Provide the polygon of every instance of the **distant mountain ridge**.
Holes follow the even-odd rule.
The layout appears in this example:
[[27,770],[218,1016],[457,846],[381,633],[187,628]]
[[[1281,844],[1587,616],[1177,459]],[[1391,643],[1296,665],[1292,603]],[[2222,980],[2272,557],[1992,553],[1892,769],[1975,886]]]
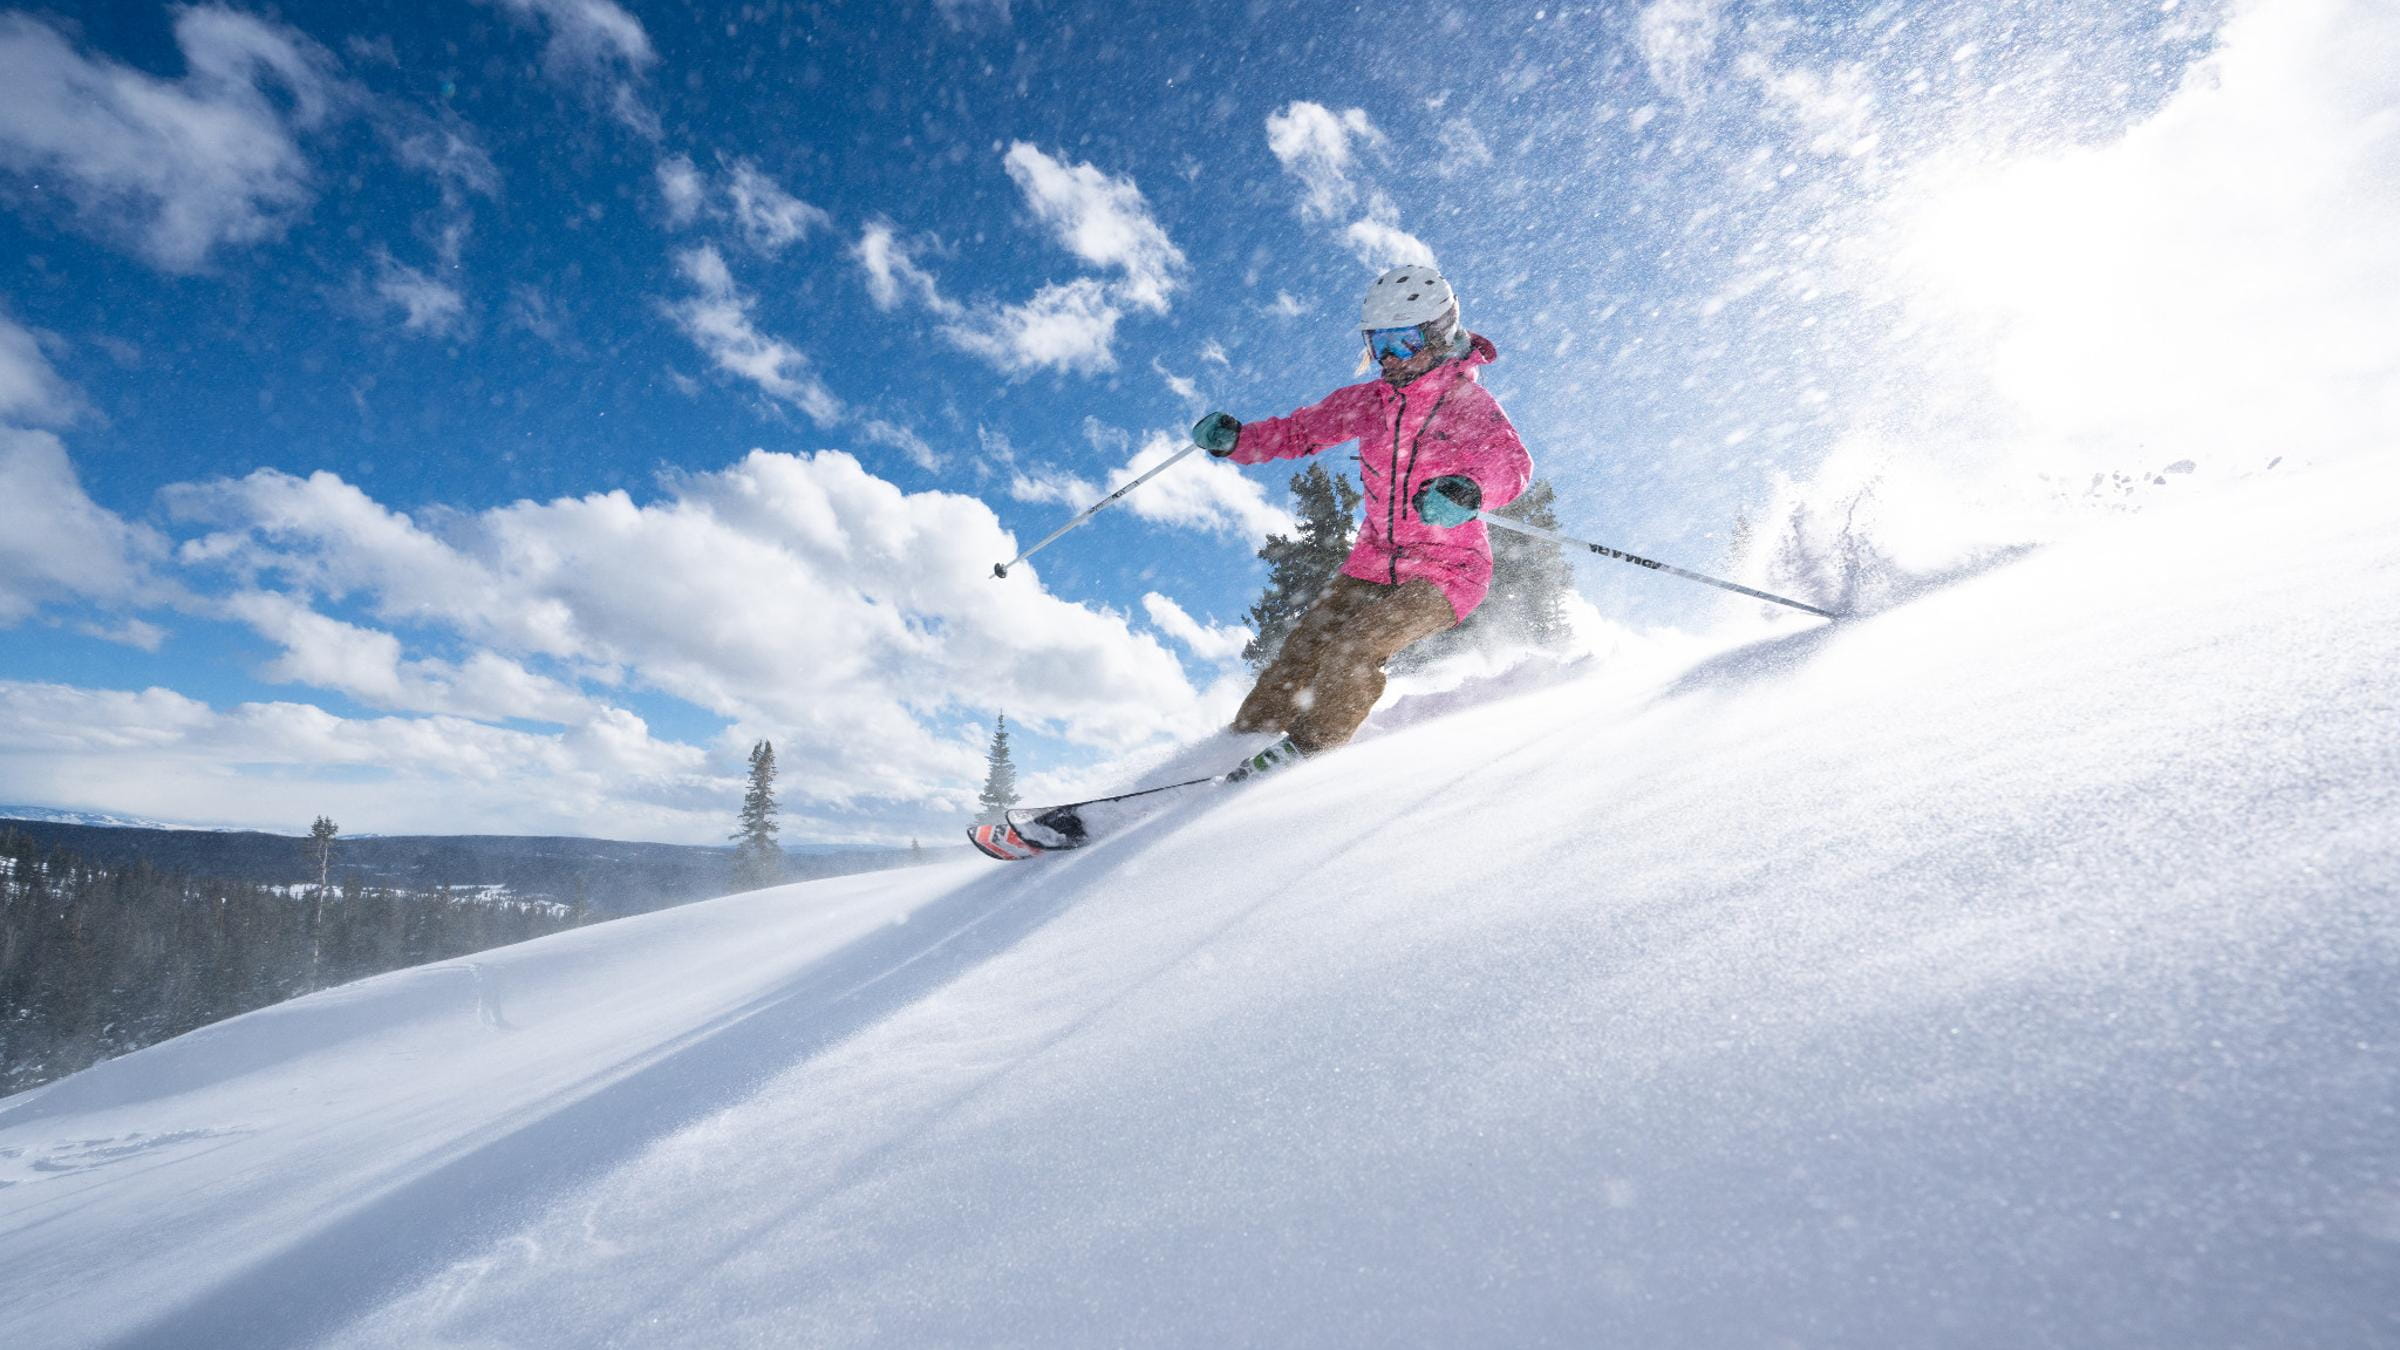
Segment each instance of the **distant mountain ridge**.
[[[364,835],[337,839],[332,872],[336,883],[419,889],[505,886],[514,899],[586,903],[603,916],[639,913],[725,894],[733,889],[731,848],[560,837],[476,835]],[[0,825],[96,862],[150,866],[232,881],[279,885],[315,880],[301,836],[141,822],[103,813],[0,806]],[[918,859],[909,849],[872,846],[808,845],[787,849],[784,882],[903,867]],[[923,861],[968,855],[962,847],[924,850]]]
[[218,831],[233,828],[160,821],[105,812],[51,808],[20,804],[0,804],[0,820],[82,825],[101,827],[183,831]]

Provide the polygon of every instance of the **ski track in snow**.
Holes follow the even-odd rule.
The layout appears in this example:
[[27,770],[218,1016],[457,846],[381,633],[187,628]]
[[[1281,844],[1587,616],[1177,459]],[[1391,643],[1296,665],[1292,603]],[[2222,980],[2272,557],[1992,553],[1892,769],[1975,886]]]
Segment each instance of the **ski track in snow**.
[[1780,626],[1667,674],[1615,667],[1520,672],[1398,698],[1355,746],[1077,852],[1007,868],[978,862],[809,883],[638,917],[344,987],[214,1026],[0,1103],[0,1344],[510,1346],[885,1344],[2366,1345],[2400,1340],[2400,542],[2389,524],[2400,468],[2356,463],[2193,498],[1941,586],[1863,622]]

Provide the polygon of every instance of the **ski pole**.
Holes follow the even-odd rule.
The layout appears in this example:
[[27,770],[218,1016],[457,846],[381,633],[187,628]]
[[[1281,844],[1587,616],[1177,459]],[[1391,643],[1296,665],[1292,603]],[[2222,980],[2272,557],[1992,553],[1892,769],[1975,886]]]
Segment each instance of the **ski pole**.
[[994,565],[994,578],[1005,579],[1010,568],[1030,557],[1069,531],[1085,523],[1096,514],[1156,475],[1201,448],[1196,444],[1188,446],[1109,494],[1006,563]]
[[1474,515],[1489,525],[1559,544],[1583,549],[1598,555],[1782,605],[1830,619],[1838,619],[1838,615],[1821,608],[1710,576],[1635,555],[1601,544],[1574,538],[1478,510]]

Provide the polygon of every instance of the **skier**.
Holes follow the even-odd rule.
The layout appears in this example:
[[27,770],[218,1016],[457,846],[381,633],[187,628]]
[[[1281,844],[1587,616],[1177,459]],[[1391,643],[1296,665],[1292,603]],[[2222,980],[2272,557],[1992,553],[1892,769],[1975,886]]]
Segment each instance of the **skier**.
[[1220,410],[1199,420],[1191,436],[1210,455],[1244,465],[1304,456],[1358,440],[1365,511],[1354,549],[1330,584],[1293,628],[1231,722],[1234,733],[1285,732],[1284,740],[1243,766],[1260,770],[1345,743],[1384,691],[1383,663],[1412,643],[1458,624],[1481,602],[1491,583],[1492,557],[1484,526],[1473,514],[1514,500],[1531,478],[1531,460],[1498,403],[1477,382],[1476,369],[1498,358],[1492,342],[1465,329],[1452,286],[1431,266],[1405,265],[1385,271],[1365,292],[1360,323],[1366,351],[1359,371],[1380,367],[1380,378],[1340,388],[1312,407],[1246,424]]

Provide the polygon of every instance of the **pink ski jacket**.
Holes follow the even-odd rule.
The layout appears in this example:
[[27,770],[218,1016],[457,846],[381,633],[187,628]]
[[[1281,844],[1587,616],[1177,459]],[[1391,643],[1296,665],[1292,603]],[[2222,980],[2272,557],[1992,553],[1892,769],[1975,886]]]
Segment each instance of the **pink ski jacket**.
[[1304,456],[1353,440],[1359,441],[1365,515],[1353,551],[1340,570],[1343,575],[1390,586],[1421,578],[1441,588],[1461,621],[1481,603],[1491,584],[1492,562],[1486,527],[1476,520],[1445,530],[1419,520],[1409,504],[1424,484],[1445,475],[1462,475],[1478,483],[1484,510],[1501,507],[1522,493],[1531,475],[1531,459],[1495,399],[1477,383],[1476,368],[1498,358],[1493,344],[1475,334],[1468,356],[1443,363],[1401,389],[1379,379],[1340,388],[1320,402],[1287,415],[1243,424],[1230,459],[1243,465]]

